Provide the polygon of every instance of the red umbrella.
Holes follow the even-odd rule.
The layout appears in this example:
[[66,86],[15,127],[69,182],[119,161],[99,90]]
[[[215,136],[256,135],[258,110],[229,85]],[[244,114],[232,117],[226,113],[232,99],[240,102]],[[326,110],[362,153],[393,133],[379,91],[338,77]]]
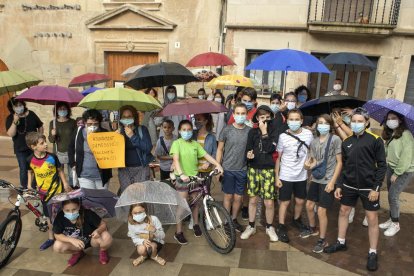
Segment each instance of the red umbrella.
[[192,99],[186,99],[166,105],[163,109],[157,116],[161,117],[165,116],[188,115],[193,114],[212,113],[216,113],[227,112],[225,106],[218,102],[191,98]]
[[80,75],[72,79],[68,86],[70,87],[81,86],[86,86],[93,85],[106,82],[110,80],[110,77],[104,74],[92,73],[85,73],[87,74]]
[[192,58],[186,65],[188,67],[211,66],[219,66],[236,65],[230,58],[223,54],[212,52],[208,52],[206,53],[200,54]]
[[49,85],[47,86],[34,86],[30,88],[21,94],[15,99],[17,99],[25,101],[38,103],[44,105],[53,105],[57,102],[64,102],[68,103],[72,107],[76,106],[83,98],[82,94],[73,89],[55,85]]

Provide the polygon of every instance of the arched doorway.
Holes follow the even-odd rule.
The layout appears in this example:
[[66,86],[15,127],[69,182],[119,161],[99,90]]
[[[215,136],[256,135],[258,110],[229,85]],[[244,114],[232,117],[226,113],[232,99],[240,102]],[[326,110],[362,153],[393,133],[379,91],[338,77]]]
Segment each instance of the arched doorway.
[[[8,110],[7,109],[7,102],[9,98],[10,97],[6,94],[2,96],[0,96],[0,135],[4,136],[6,133],[5,124],[6,118],[9,114]],[[7,71],[8,69],[7,65],[0,59],[0,71]]]

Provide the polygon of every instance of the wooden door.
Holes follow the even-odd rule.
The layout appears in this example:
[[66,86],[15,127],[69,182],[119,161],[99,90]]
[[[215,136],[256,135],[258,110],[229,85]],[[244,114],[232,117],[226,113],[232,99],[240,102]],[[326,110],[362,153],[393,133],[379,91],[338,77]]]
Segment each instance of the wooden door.
[[[7,102],[9,98],[9,95],[5,94],[2,96],[0,96],[0,134],[1,136],[5,136],[6,134],[6,130],[5,125],[6,119],[9,114],[9,112],[7,108]],[[8,68],[4,62],[0,59],[0,71],[6,71],[9,69]]]
[[105,69],[106,73],[110,76],[112,80],[110,83],[110,87],[114,87],[114,83],[118,81],[122,82],[126,80],[126,78],[122,77],[121,74],[123,72],[127,69],[133,66],[140,65],[155,63],[159,61],[158,57],[158,53],[133,52],[105,52]]

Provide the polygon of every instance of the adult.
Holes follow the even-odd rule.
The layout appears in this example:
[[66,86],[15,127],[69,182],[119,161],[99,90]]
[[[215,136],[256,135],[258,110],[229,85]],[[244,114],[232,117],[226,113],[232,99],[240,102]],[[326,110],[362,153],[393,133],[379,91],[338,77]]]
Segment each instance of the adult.
[[198,99],[206,100],[207,98],[206,92],[204,88],[200,88],[197,92],[198,95]]
[[69,145],[68,149],[69,165],[75,170],[78,181],[81,188],[96,189],[107,189],[109,184],[110,178],[112,178],[112,169],[100,169],[90,148],[87,141],[87,136],[92,133],[99,132],[108,132],[101,127],[102,117],[101,113],[95,109],[91,109],[84,112],[82,116],[85,123],[85,127],[80,127],[74,134]]
[[400,231],[399,214],[400,216],[399,203],[399,197],[401,193],[411,182],[414,176],[414,140],[412,134],[407,128],[404,117],[392,111],[390,111],[384,119],[385,123],[384,128],[382,133],[382,137],[385,141],[386,148],[387,170],[386,180],[388,192],[388,200],[390,207],[390,218],[385,222],[380,224],[378,228],[385,229],[384,236],[393,236]]
[[69,165],[68,149],[73,133],[75,133],[77,129],[77,125],[75,120],[71,118],[71,114],[72,114],[70,106],[64,102],[58,102],[53,109],[53,113],[57,115],[55,119],[50,121],[49,126],[49,134],[48,139],[53,145],[53,151],[57,156],[62,166],[63,171],[66,165],[69,181],[69,185],[73,187],[73,180],[72,171]]
[[[212,133],[218,137],[225,126],[226,124],[225,120],[226,114],[225,112],[220,112],[222,113],[212,113],[213,125]],[[224,95],[220,91],[216,91],[214,94],[214,101],[218,102],[224,105],[224,101],[225,101]]]
[[334,80],[333,86],[333,90],[328,92],[323,96],[328,96],[341,95],[348,96],[348,93],[344,91],[343,90],[343,80],[338,78]]
[[130,184],[143,181],[150,180],[150,172],[149,163],[153,160],[153,156],[151,154],[152,147],[151,138],[147,128],[145,126],[139,125],[139,119],[137,110],[132,106],[122,106],[120,110],[120,127],[117,131],[125,137],[125,168],[118,168],[118,176],[120,184],[120,192],[123,192]]
[[14,152],[18,161],[20,182],[20,186],[27,189],[28,175],[28,169],[27,158],[34,152],[26,145],[25,137],[28,132],[36,132],[43,133],[43,123],[36,114],[28,109],[25,102],[15,99],[13,96],[7,103],[7,107],[10,113],[6,119],[6,128],[8,136],[12,137]]
[[[166,88],[166,97],[164,100],[164,107],[167,105],[178,101],[177,94],[177,90],[175,86],[171,85]],[[162,118],[165,119],[163,120],[168,119],[174,122],[174,126],[178,126],[181,121],[187,119],[186,116],[182,115],[176,115],[174,116],[169,116]],[[175,128],[173,133],[175,134],[173,135],[178,135],[178,128]],[[165,136],[161,128],[159,136]]]
[[368,232],[370,248],[368,254],[367,268],[370,272],[378,269],[377,249],[379,233],[378,222],[378,211],[380,207],[379,200],[380,188],[384,179],[387,169],[384,144],[380,137],[366,130],[369,123],[369,116],[366,110],[362,108],[356,108],[353,113],[351,125],[354,134],[343,141],[342,146],[343,168],[341,175],[337,182],[337,187],[335,191],[335,197],[341,201],[341,204],[338,221],[338,238],[336,242],[323,250],[326,254],[348,249],[345,240],[347,231],[349,214],[359,198],[361,199],[366,215],[368,222]]
[[294,92],[295,93],[298,100],[298,107],[299,107],[306,102],[310,100],[311,100],[311,93],[309,89],[304,85],[300,85],[302,86],[297,87]]
[[[158,139],[158,133],[157,128],[161,125],[162,121],[162,117],[156,117],[156,114],[160,111],[158,108],[157,110],[149,111],[145,112],[143,117],[142,126],[145,126],[148,130],[151,140],[151,144],[155,145]],[[147,94],[153,97],[158,101],[158,92],[153,88],[149,88],[145,90],[145,94]]]

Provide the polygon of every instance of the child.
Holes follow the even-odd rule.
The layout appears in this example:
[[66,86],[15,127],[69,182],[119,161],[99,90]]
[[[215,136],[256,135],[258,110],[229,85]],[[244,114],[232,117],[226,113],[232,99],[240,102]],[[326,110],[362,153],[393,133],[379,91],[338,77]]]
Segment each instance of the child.
[[[312,181],[309,186],[306,205],[306,209],[309,222],[309,226],[300,233],[300,238],[305,238],[317,235],[314,207],[318,203],[317,213],[320,226],[320,237],[312,252],[322,253],[324,248],[328,245],[325,240],[328,222],[327,213],[327,209],[330,209],[334,201],[334,190],[336,181],[342,169],[341,140],[337,135],[331,134],[333,131],[333,120],[328,114],[324,114],[318,117],[316,127],[317,138],[312,141],[310,147],[310,157],[305,163],[305,169],[311,169],[326,162],[324,174],[311,173]],[[328,148],[327,157],[325,154]]]
[[78,198],[62,201],[62,209],[57,215],[53,224],[53,231],[55,235],[56,241],[53,248],[55,252],[66,254],[68,253],[72,255],[68,262],[69,267],[73,266],[85,255],[84,250],[91,246],[100,248],[99,257],[100,264],[107,264],[109,261],[109,257],[107,251],[112,243],[112,238],[107,229],[106,223],[95,213],[88,209],[83,208]]
[[[247,108],[248,112],[247,117],[246,124],[251,127],[253,126],[252,119],[253,119],[256,112],[256,106],[255,108],[257,97],[257,93],[255,89],[253,88],[244,88],[241,93],[241,102],[245,104]],[[232,125],[235,122],[233,114],[232,114],[229,119],[227,123],[228,125]]]
[[296,109],[291,109],[287,115],[287,122],[289,129],[285,132],[280,134],[277,149],[279,155],[275,165],[276,175],[276,185],[281,187],[279,191],[280,208],[279,209],[279,223],[277,233],[280,241],[285,242],[289,242],[285,221],[287,210],[293,193],[295,197],[295,208],[293,225],[301,230],[304,228],[300,218],[302,210],[306,197],[307,173],[304,168],[304,164],[306,160],[310,143],[313,139],[313,135],[311,131],[302,127],[303,121],[303,116],[300,110]]
[[[181,138],[173,142],[172,146],[170,150],[170,155],[173,156],[173,163],[175,170],[175,174],[177,175],[176,188],[182,198],[188,199],[188,183],[191,177],[197,176],[198,172],[198,159],[204,157],[207,161],[215,166],[219,173],[223,172],[221,165],[212,157],[208,154],[206,152],[200,144],[192,140],[193,134],[193,126],[191,122],[187,120],[184,120],[180,122],[178,129]],[[194,223],[193,227],[194,233],[196,237],[201,237],[202,234],[201,229],[198,224],[199,215],[199,207],[195,206],[192,211]],[[182,231],[182,223],[177,223],[177,231],[174,236],[174,238],[179,244],[184,245],[188,243]]]
[[266,208],[265,214],[266,220],[266,234],[269,236],[271,243],[279,240],[272,225],[274,216],[274,200],[276,199],[275,182],[275,176],[273,154],[276,149],[276,145],[277,133],[271,124],[271,120],[274,116],[272,110],[267,106],[260,106],[257,111],[254,117],[254,123],[258,123],[258,128],[254,128],[249,131],[246,149],[248,162],[248,169],[247,174],[248,182],[247,186],[249,198],[249,224],[240,237],[242,240],[247,239],[252,235],[256,233],[255,222],[258,197],[260,196],[263,200]]
[[[216,156],[217,148],[217,141],[215,136],[212,132],[213,125],[212,114],[195,114],[195,124],[197,129],[198,130],[194,131],[193,137],[204,149],[208,154],[212,156]],[[199,158],[198,168],[200,177],[204,177],[208,175],[213,169],[211,164],[204,158]],[[211,182],[211,178],[208,184],[210,186]]]
[[161,223],[157,217],[148,215],[147,205],[144,203],[138,203],[130,206],[128,218],[128,236],[131,237],[134,244],[136,246],[139,257],[133,261],[133,265],[137,266],[141,264],[149,257],[161,265],[165,265],[166,261],[162,258],[158,256],[158,254],[164,243],[165,234]]
[[165,180],[170,178],[170,174],[173,161],[173,158],[169,154],[170,149],[172,144],[177,138],[173,133],[174,129],[174,124],[172,120],[166,119],[161,125],[161,129],[163,130],[164,136],[160,136],[156,144],[155,154],[160,161],[160,180]]
[[54,238],[47,207],[47,203],[53,196],[63,192],[64,191],[70,191],[71,189],[67,182],[63,169],[56,155],[47,152],[47,144],[45,135],[37,132],[29,132],[26,136],[26,144],[33,150],[33,154],[29,156],[27,160],[28,164],[28,189],[33,189],[32,184],[34,175],[37,185],[37,189],[42,201],[44,215],[48,218],[49,234],[49,239],[44,242],[40,247],[41,251],[45,250],[54,244]]

